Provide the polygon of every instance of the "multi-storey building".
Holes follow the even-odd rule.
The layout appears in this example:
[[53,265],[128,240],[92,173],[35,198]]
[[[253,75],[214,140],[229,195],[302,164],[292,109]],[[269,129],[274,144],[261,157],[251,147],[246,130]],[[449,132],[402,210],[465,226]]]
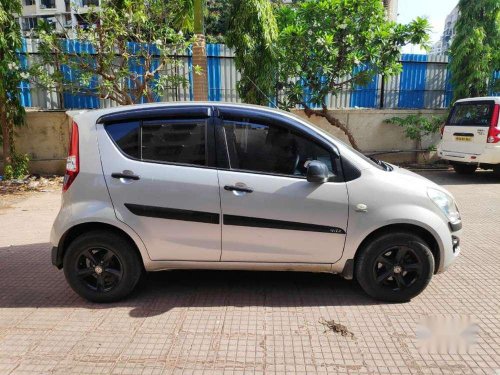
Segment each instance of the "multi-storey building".
[[384,7],[386,8],[388,17],[391,20],[395,21],[397,20],[398,10],[398,0],[383,0]]
[[39,20],[44,20],[53,25],[57,31],[61,32],[65,30],[70,30],[83,22],[81,15],[87,11],[89,6],[99,6],[99,0],[22,0],[23,9],[19,19],[22,31],[25,35],[29,35],[36,27]]
[[430,55],[437,55],[446,54],[449,50],[456,33],[455,26],[459,17],[459,10],[457,5],[446,18],[445,23],[444,30],[442,35],[438,41],[433,45],[431,51]]

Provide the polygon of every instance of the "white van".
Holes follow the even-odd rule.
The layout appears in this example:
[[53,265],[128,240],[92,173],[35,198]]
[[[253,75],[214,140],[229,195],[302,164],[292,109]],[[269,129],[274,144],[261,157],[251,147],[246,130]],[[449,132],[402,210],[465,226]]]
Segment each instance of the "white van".
[[450,161],[457,173],[464,174],[472,174],[479,167],[483,169],[491,169],[500,174],[500,129],[499,125],[500,97],[479,97],[459,100],[454,104],[447,121],[442,130],[442,139],[438,147],[438,154],[440,158]]

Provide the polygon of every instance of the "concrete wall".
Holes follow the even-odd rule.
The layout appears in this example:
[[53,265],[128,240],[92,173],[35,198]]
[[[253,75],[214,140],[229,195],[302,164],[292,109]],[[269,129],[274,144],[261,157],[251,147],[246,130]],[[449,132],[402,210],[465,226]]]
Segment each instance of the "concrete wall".
[[[27,153],[32,160],[30,166],[32,173],[47,174],[64,174],[70,129],[70,119],[63,111],[27,111],[26,126],[18,129],[15,142],[18,153]],[[396,125],[386,124],[384,120],[395,116],[404,117],[410,114],[421,113],[428,116],[445,114],[446,110],[382,110],[350,109],[348,110],[333,110],[336,117],[350,128],[360,148],[364,152],[399,150],[410,150],[415,149],[415,143],[405,137],[402,129]],[[316,116],[309,118],[301,111],[296,111],[295,113],[348,143],[346,136],[338,129],[329,124],[324,118]],[[413,153],[400,153],[379,155],[380,159],[395,163],[412,161],[415,157]],[[423,143],[424,149],[439,142],[439,135],[426,139]]]
[[[427,116],[442,116],[446,114],[448,110],[394,110],[350,109],[348,110],[331,110],[330,112],[334,113],[336,118],[346,125],[352,133],[361,151],[367,153],[396,150],[412,150],[416,149],[416,142],[405,137],[403,129],[397,125],[384,123],[384,120],[394,117],[405,117],[409,115],[418,113]],[[339,129],[329,124],[325,118],[313,115],[309,119],[303,111],[296,111],[295,113],[335,136],[345,142],[349,144],[348,140],[344,133]],[[395,163],[411,162],[415,160],[415,153],[408,153],[386,154],[377,155],[377,158],[390,162]],[[427,148],[438,143],[440,138],[439,133],[432,136],[426,137],[422,143],[422,148]]]
[[22,127],[16,128],[15,144],[17,153],[29,155],[31,160],[30,165],[30,171],[34,173],[51,175],[52,174],[64,174],[65,168],[65,162],[68,150],[70,127],[70,120],[64,111],[27,111],[26,116],[26,125]]

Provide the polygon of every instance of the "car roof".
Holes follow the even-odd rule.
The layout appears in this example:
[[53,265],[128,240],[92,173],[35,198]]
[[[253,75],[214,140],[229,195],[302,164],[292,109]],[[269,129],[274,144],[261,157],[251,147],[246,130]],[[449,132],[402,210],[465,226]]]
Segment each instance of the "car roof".
[[87,114],[98,118],[105,115],[127,111],[140,110],[146,110],[158,108],[165,108],[172,107],[176,108],[187,107],[223,107],[234,108],[249,109],[286,114],[291,114],[280,109],[257,105],[240,103],[217,102],[203,101],[190,101],[188,102],[160,102],[126,105],[102,109],[77,111],[68,111],[68,114],[73,115],[86,113]]
[[485,97],[480,97],[466,98],[458,100],[457,101],[456,103],[470,102],[479,101],[493,101],[497,104],[500,104],[500,96],[489,96]]

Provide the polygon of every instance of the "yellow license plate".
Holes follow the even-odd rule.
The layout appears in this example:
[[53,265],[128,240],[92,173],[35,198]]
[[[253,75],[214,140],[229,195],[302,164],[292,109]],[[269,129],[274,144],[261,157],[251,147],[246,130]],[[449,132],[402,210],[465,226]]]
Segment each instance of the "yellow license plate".
[[456,136],[455,139],[457,141],[467,142],[471,142],[472,141],[472,137],[466,136]]

